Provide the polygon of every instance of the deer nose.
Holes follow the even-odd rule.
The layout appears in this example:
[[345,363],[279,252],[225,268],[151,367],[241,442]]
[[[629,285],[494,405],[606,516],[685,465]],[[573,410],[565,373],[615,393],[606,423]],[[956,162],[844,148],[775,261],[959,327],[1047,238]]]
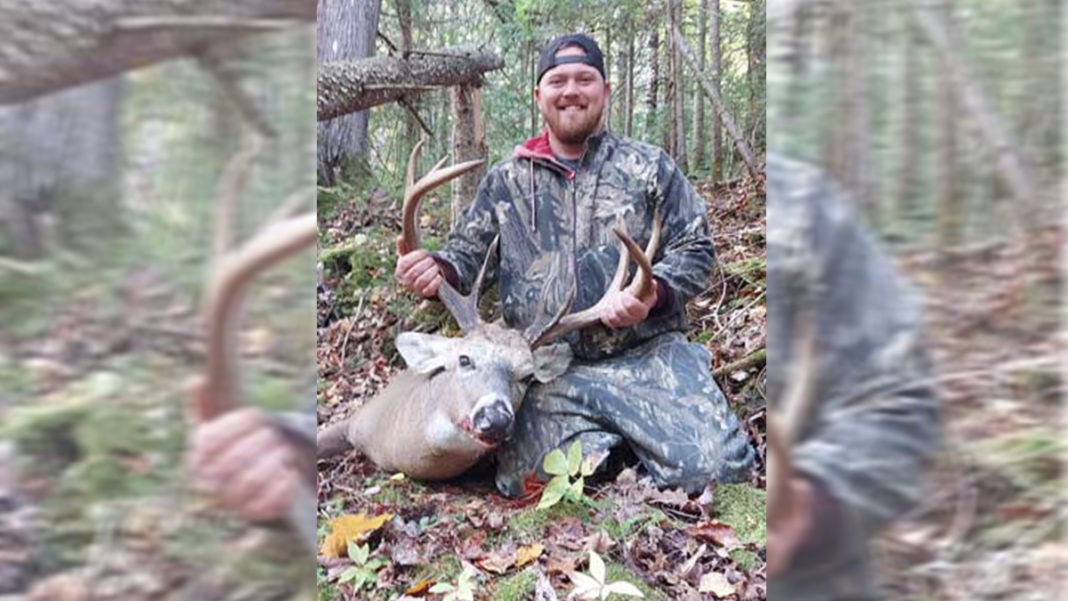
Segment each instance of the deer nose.
[[480,438],[487,442],[498,443],[503,441],[511,435],[514,419],[514,415],[510,405],[506,400],[498,399],[477,409],[474,414],[471,422],[474,429]]

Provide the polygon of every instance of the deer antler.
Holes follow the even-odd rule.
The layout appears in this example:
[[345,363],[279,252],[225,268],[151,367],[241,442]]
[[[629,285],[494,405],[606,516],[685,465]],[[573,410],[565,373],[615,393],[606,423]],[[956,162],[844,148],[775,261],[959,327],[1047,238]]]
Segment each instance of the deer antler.
[[[425,139],[417,144],[410,155],[407,171],[405,196],[402,211],[402,245],[406,252],[412,252],[420,247],[420,237],[417,217],[422,197],[432,189],[483,164],[484,160],[472,160],[445,168],[441,168],[446,159],[441,160],[425,175],[418,182],[414,182],[416,164]],[[496,237],[488,250],[477,278],[469,294],[464,296],[443,280],[438,290],[438,297],[454,317],[464,332],[469,332],[479,324],[478,307],[478,294],[491,257],[495,252],[498,241]]]
[[[246,287],[259,274],[271,266],[314,242],[316,238],[316,215],[312,213],[278,222],[267,226],[241,248],[220,258],[210,273],[202,309],[207,332],[206,377],[196,397],[197,403],[196,409],[202,419],[211,419],[238,406],[240,397],[236,352],[237,317]],[[288,521],[304,543],[312,549],[316,547],[316,500],[313,492],[304,488],[297,488],[287,515]]]
[[790,388],[784,394],[780,410],[774,413],[769,412],[766,422],[766,437],[767,447],[766,466],[767,494],[769,502],[767,513],[769,522],[784,519],[792,509],[789,484],[793,472],[790,452],[809,417],[815,401],[816,351],[814,316],[802,315],[796,346],[796,354],[790,380]]
[[566,314],[574,297],[574,291],[569,295],[569,299],[549,323],[535,331],[530,331],[527,335],[532,347],[536,348],[568,333],[600,322],[606,300],[614,291],[623,289],[629,262],[632,258],[639,268],[626,290],[640,299],[646,299],[652,294],[655,284],[653,278],[651,261],[659,246],[662,225],[658,206],[653,215],[653,230],[644,253],[628,234],[622,224],[613,227],[613,231],[620,240],[620,255],[615,273],[603,296],[592,306],[576,313]]

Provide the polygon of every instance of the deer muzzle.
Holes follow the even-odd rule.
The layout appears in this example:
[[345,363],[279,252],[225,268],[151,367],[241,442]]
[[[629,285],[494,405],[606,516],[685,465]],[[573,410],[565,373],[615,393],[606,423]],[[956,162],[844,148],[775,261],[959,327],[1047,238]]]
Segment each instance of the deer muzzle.
[[498,444],[510,437],[513,429],[515,418],[511,405],[507,399],[500,397],[487,395],[488,398],[482,399],[471,414],[470,421],[473,435],[483,442],[494,445]]

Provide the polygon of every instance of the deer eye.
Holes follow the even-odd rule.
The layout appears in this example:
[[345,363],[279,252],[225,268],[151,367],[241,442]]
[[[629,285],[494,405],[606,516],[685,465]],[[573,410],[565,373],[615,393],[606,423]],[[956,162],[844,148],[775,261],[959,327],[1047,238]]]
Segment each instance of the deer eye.
[[474,364],[470,357],[466,355],[460,355],[458,360],[460,367],[471,369],[474,367]]

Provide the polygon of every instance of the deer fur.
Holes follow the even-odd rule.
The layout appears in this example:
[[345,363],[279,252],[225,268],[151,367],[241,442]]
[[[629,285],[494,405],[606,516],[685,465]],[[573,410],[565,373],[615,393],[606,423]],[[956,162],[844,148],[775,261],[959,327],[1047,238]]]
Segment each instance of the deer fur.
[[[462,338],[448,338],[431,334],[401,333],[395,344],[410,368],[395,377],[389,385],[348,419],[324,429],[317,437],[318,456],[326,457],[352,449],[359,450],[383,470],[400,472],[417,479],[433,480],[450,478],[467,470],[500,442],[481,437],[473,423],[479,410],[498,399],[505,400],[513,418],[531,381],[548,382],[564,372],[572,359],[568,345],[541,347],[532,351],[522,333],[495,323],[487,323]],[[468,357],[467,366],[460,366],[460,355]]]

